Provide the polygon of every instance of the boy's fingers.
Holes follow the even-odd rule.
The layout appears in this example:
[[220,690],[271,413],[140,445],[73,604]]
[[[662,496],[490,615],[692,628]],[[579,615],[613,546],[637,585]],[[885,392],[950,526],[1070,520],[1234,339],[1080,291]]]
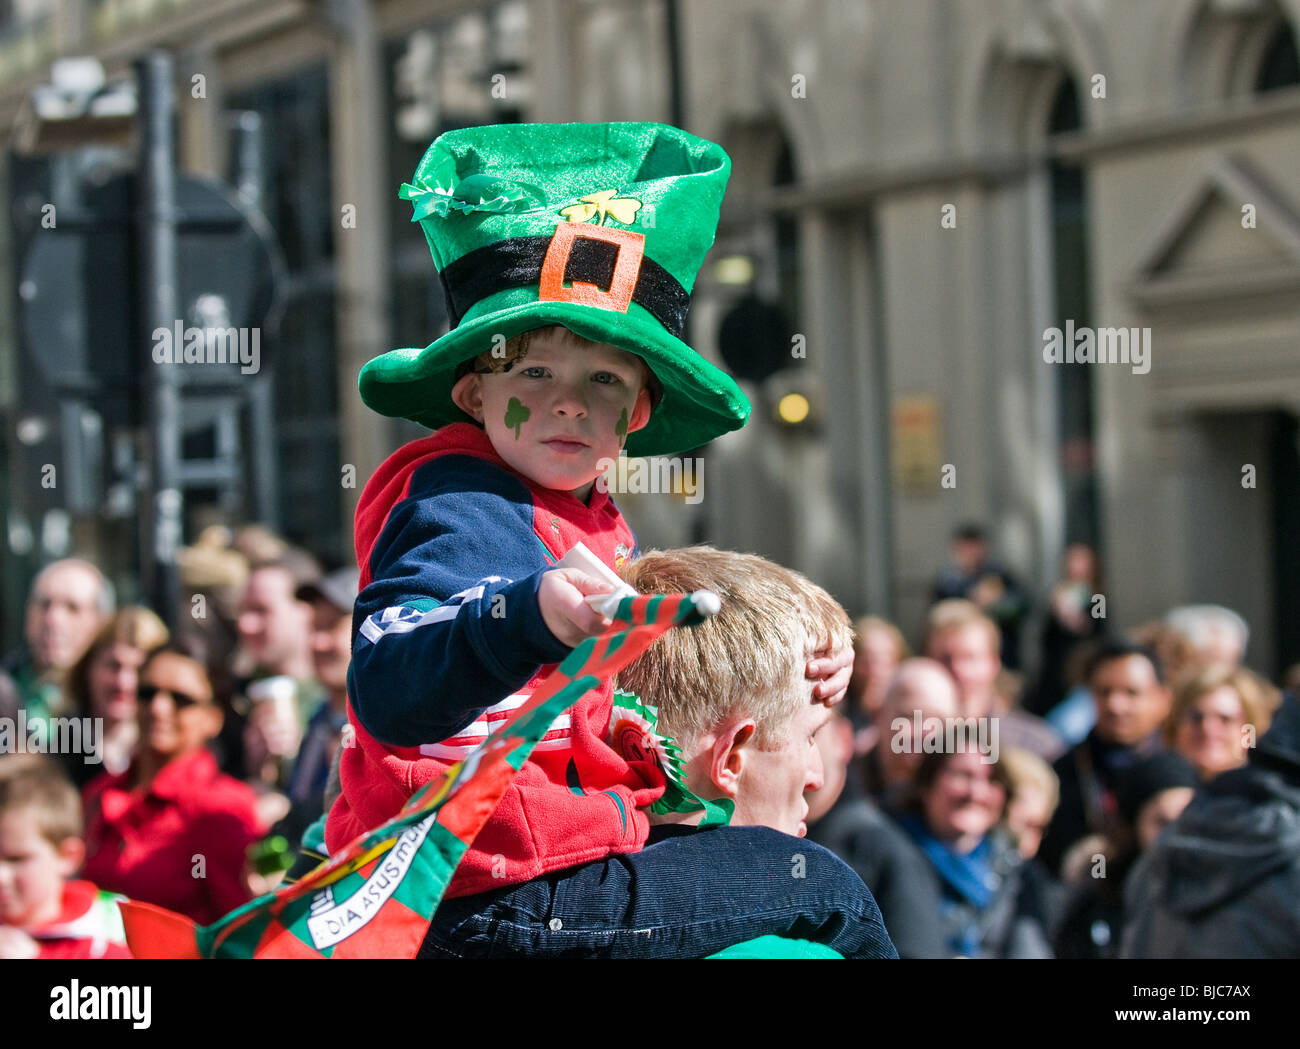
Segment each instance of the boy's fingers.
[[830,676],[818,682],[814,689],[814,695],[818,698],[823,700],[829,705],[833,705],[845,697],[851,677],[851,668],[841,668]]
[[579,570],[566,568],[558,570],[563,578],[568,582],[584,596],[609,593],[615,588],[606,581],[587,574]]

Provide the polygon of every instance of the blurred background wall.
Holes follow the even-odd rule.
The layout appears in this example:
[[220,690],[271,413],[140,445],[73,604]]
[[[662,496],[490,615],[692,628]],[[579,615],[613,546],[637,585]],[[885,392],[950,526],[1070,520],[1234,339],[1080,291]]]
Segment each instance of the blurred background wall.
[[[261,519],[333,562],[351,558],[351,507],[375,464],[420,428],[374,416],[355,395],[357,370],[376,353],[433,342],[448,323],[424,240],[395,191],[440,131],[496,121],[667,120],[723,144],[735,164],[716,245],[693,293],[692,345],[740,375],[756,410],[748,427],[703,450],[703,500],[632,494],[620,500],[644,547],[700,541],[763,553],[824,583],[853,613],[882,613],[914,631],[955,524],[983,521],[999,557],[1039,595],[1054,581],[1067,542],[1091,542],[1103,557],[1108,617],[1123,628],[1182,602],[1215,601],[1238,609],[1253,626],[1250,661],[1268,674],[1300,659],[1300,76],[1297,64],[1300,0],[502,0],[0,0],[0,134],[7,144],[0,237],[0,481],[4,495],[4,642],[13,642],[25,583],[40,564],[74,547],[101,560],[129,597],[137,558],[139,436],[92,387],[71,398],[57,387],[58,349],[24,335],[23,274],[45,200],[133,158],[131,134],[49,137],[33,99],[58,56],[94,55],[112,83],[147,49],[166,48],[176,59],[178,161],[184,172],[227,180],[266,217],[283,254],[282,315],[263,369],[220,404],[188,392],[187,456],[226,467],[195,470],[186,486],[186,541],[207,523]],[[1150,368],[1045,362],[1044,329],[1150,328]],[[53,460],[81,471],[82,493],[40,487],[40,466]]]

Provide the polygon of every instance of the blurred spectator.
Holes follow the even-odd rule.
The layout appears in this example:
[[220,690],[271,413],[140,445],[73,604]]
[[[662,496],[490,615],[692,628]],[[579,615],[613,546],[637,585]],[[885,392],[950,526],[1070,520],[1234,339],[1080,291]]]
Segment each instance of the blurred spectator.
[[1025,861],[998,827],[1011,784],[1003,768],[969,744],[953,752],[926,754],[916,777],[912,801],[898,822],[926,856],[939,887],[945,935],[950,954],[971,958],[1051,958],[1046,929],[1050,926],[1050,892],[1036,865]]
[[86,652],[69,673],[67,690],[77,716],[103,719],[103,765],[88,765],[78,757],[66,763],[67,770],[78,789],[103,772],[121,773],[129,766],[138,737],[137,703],[138,673],[147,653],[168,641],[169,632],[161,620],[150,610],[141,606],[128,606],[115,613],[96,634]]
[[249,524],[241,527],[236,531],[231,541],[232,548],[242,556],[248,564],[257,565],[272,563],[278,561],[291,549],[290,544],[265,525],[257,524]]
[[1300,703],[1288,696],[1244,767],[1224,772],[1204,787],[1135,867],[1125,894],[1130,921],[1123,948],[1123,957],[1198,958],[1295,958],[1300,956],[1300,759]]
[[868,616],[855,621],[855,656],[849,690],[850,708],[848,712],[855,728],[859,730],[871,724],[883,703],[886,689],[899,664],[911,654],[901,632],[895,625],[880,617]]
[[1280,700],[1280,694],[1270,685],[1245,668],[1232,667],[1225,663],[1213,663],[1176,686],[1173,708],[1164,730],[1165,743],[1192,763],[1203,780],[1208,780],[1225,771],[1245,764],[1249,750],[1268,728],[1269,721]]
[[943,957],[947,954],[939,916],[938,896],[933,893],[926,859],[897,827],[864,793],[860,785],[847,774],[853,751],[852,725],[837,705],[830,721],[815,736],[823,760],[824,782],[821,789],[806,794],[808,839],[831,850],[852,866],[871,891],[900,957]]
[[352,610],[358,593],[360,573],[357,569],[340,569],[320,581],[298,588],[297,599],[309,603],[313,610],[313,629],[311,640],[316,677],[327,695],[310,719],[287,784],[287,793],[292,808],[277,831],[296,844],[309,824],[324,812],[324,793],[347,720],[347,678],[351,655]]
[[310,645],[311,607],[296,598],[295,593],[299,587],[319,580],[320,572],[313,559],[300,552],[293,552],[276,561],[254,565],[243,594],[237,623],[248,677],[252,679],[269,676],[284,675],[300,681],[310,681],[313,675]]
[[1189,639],[1200,662],[1207,664],[1220,664],[1232,667],[1239,665],[1244,656],[1249,640],[1249,629],[1244,619],[1234,611],[1218,605],[1195,605],[1176,608],[1167,613],[1166,621],[1169,626]]
[[241,602],[238,627],[247,674],[242,691],[246,700],[242,740],[245,781],[255,786],[264,799],[263,815],[272,822],[284,816],[290,804],[282,794],[308,719],[326,696],[316,679],[312,657],[312,606],[296,597],[299,589],[320,579],[319,565],[307,554],[291,549],[274,562],[254,566]]
[[235,537],[228,527],[214,525],[204,528],[192,546],[182,548],[178,554],[184,605],[189,614],[181,616],[176,626],[176,641],[206,666],[223,714],[222,730],[212,748],[222,771],[240,780],[246,775],[243,742],[247,703],[241,692],[244,683],[236,671],[239,638],[236,622],[249,573],[249,562],[243,553],[231,545]]
[[1070,690],[1068,674],[1071,656],[1081,644],[1102,634],[1105,620],[1092,615],[1093,596],[1101,590],[1095,552],[1088,544],[1074,543],[1067,547],[1063,556],[1062,577],[1053,587],[1048,597],[1045,623],[1043,627],[1038,685],[1028,707],[1035,714],[1045,714],[1066,698]]
[[971,601],[995,622],[1001,634],[1001,659],[1009,668],[1019,669],[1019,631],[1029,606],[1021,588],[1006,569],[988,559],[988,546],[984,530],[978,524],[964,524],[955,531],[950,547],[951,563],[942,570],[933,587],[933,600],[937,602],[958,597]]
[[86,881],[71,880],[84,859],[82,813],[77,791],[54,762],[42,756],[13,754],[0,757],[0,958],[130,958],[115,898]]
[[1059,782],[1050,765],[1038,755],[1022,748],[1010,747],[1002,750],[1001,759],[1011,786],[1004,819],[1006,828],[1022,856],[1027,860],[1036,857],[1044,833],[1051,820],[1059,801]]
[[958,687],[961,715],[968,718],[998,717],[1000,743],[1009,746],[1019,746],[1051,761],[1064,750],[1063,742],[1045,721],[1014,707],[1019,695],[1000,694],[998,686],[1003,669],[999,653],[1001,635],[995,623],[971,601],[950,599],[934,604],[927,614],[925,647],[927,656],[939,662],[950,672]]
[[139,673],[139,747],[127,772],[100,776],[84,792],[88,829],[86,875],[102,887],[185,914],[200,924],[210,923],[250,899],[241,879],[247,847],[263,834],[250,788],[218,772],[215,758],[204,748],[220,729],[221,713],[204,666],[172,643],[150,652]]
[[1170,711],[1171,696],[1155,654],[1128,641],[1117,640],[1104,643],[1091,660],[1086,676],[1097,710],[1097,724],[1085,739],[1057,760],[1053,767],[1060,781],[1061,801],[1042,843],[1039,856],[1052,873],[1058,872],[1067,849],[1088,833],[1108,833],[1117,815],[1115,787],[1121,773],[1160,748],[1158,730]]
[[1152,845],[1165,826],[1177,819],[1192,797],[1198,784],[1195,770],[1180,756],[1169,752],[1159,752],[1136,763],[1121,776],[1116,791],[1120,817],[1109,835],[1084,839],[1084,849],[1066,857],[1067,893],[1061,925],[1053,942],[1058,958],[1117,958],[1125,922],[1123,894],[1127,876],[1144,851]]
[[1128,640],[1152,651],[1159,661],[1166,682],[1172,687],[1183,678],[1194,674],[1202,665],[1201,657],[1188,636],[1164,620],[1146,622],[1127,632]]
[[111,587],[98,568],[83,559],[66,559],[52,563],[40,571],[33,581],[26,605],[23,647],[10,655],[3,666],[18,688],[20,706],[25,707],[29,721],[66,714],[68,704],[63,692],[64,676],[82,655],[114,606]]
[[1084,677],[1086,669],[1095,653],[1104,641],[1105,634],[1098,638],[1080,644],[1072,650],[1067,660],[1065,675],[1068,690],[1064,699],[1046,713],[1043,718],[1063,740],[1067,749],[1082,741],[1092,729],[1096,720],[1096,708]]
[[929,659],[914,657],[903,662],[892,678],[876,720],[876,744],[862,759],[868,793],[888,812],[904,800],[922,759],[922,739],[914,739],[918,717],[923,731],[926,719],[956,717],[959,713],[958,693],[951,676],[941,664]]

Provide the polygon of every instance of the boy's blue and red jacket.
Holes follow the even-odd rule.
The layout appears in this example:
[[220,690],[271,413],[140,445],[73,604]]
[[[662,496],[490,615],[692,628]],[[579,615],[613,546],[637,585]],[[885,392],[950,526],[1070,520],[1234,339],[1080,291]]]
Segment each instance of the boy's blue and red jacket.
[[[349,714],[357,742],[341,751],[341,794],[329,813],[325,841],[331,853],[392,816],[417,788],[472,751],[570,650],[545,626],[536,596],[542,574],[579,541],[613,569],[634,553],[635,538],[607,493],[594,489],[588,506],[569,493],[539,487],[503,463],[480,428],[457,423],[399,449],[380,466],[362,492],[355,519],[355,543],[362,580],[353,618],[353,650],[349,678]],[[489,891],[592,860],[641,848],[649,832],[644,808],[662,795],[664,782],[656,766],[625,761],[605,742],[613,703],[609,685],[587,694],[555,722],[461,862],[446,895],[450,897]]]

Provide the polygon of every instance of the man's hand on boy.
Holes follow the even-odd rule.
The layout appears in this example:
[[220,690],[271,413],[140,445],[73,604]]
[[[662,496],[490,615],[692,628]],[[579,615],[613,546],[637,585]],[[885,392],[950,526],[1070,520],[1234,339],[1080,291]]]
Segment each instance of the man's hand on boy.
[[558,568],[544,572],[538,591],[538,600],[544,622],[558,640],[572,648],[588,637],[600,634],[610,627],[612,621],[598,613],[587,604],[584,598],[589,595],[610,593],[614,589],[607,582],[573,568]]
[[806,679],[818,682],[813,689],[813,699],[824,702],[828,706],[833,706],[845,697],[851,677],[854,658],[854,652],[851,645],[837,652],[822,650],[815,653],[815,658],[809,661],[806,668]]

